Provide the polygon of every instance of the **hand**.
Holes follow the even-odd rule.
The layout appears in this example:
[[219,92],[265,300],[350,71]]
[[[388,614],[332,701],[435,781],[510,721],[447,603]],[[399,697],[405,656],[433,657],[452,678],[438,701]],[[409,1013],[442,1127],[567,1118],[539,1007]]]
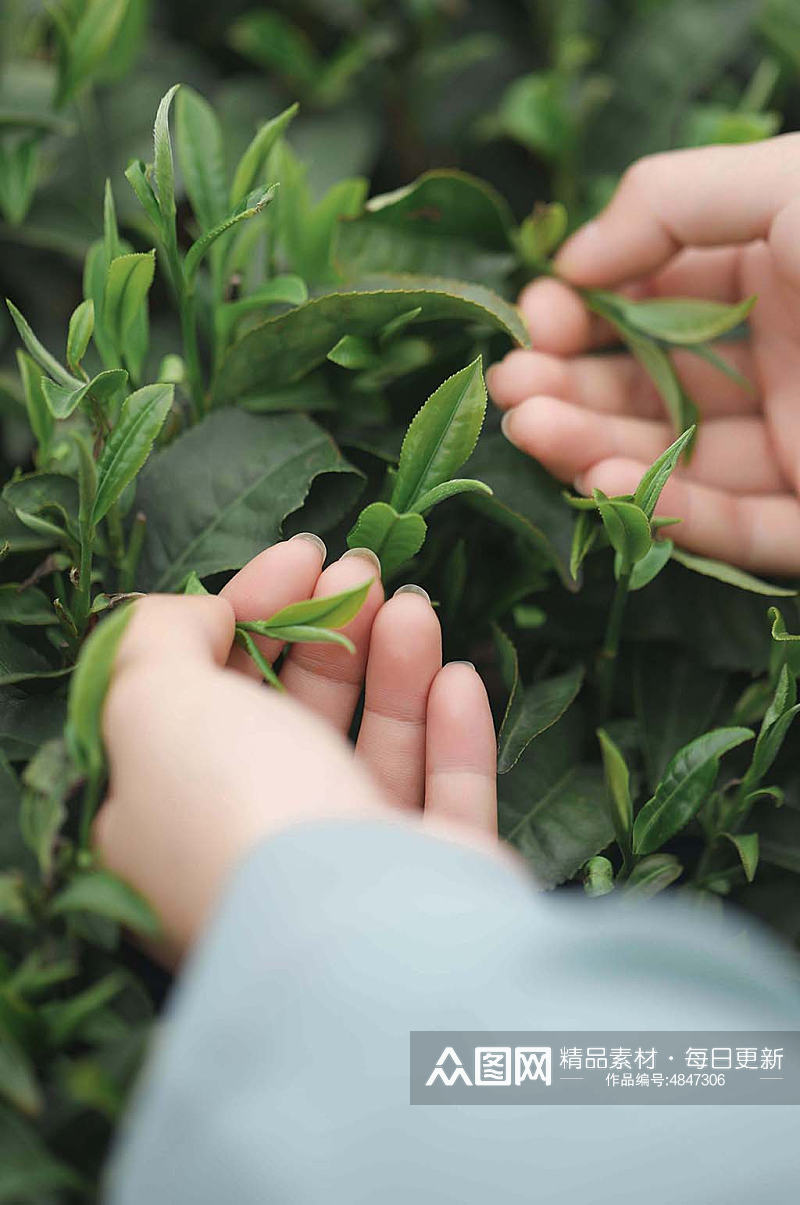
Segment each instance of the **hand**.
[[[666,486],[657,513],[682,518],[669,536],[690,550],[759,571],[796,574],[800,568],[800,136],[792,134],[759,144],[680,151],[646,158],[629,169],[608,208],[566,243],[555,263],[561,277],[575,286],[611,288],[622,286],[633,296],[683,295],[732,302],[757,293],[748,340],[722,346],[723,355],[753,383],[754,391],[747,391],[698,358],[680,350],[674,358],[681,380],[703,412],[694,457]],[[633,358],[625,354],[593,355],[592,350],[614,340],[608,327],[590,315],[576,293],[562,282],[546,278],[529,285],[520,301],[537,350],[513,352],[491,370],[489,386],[496,404],[509,411],[503,426],[510,441],[542,462],[553,474],[588,494],[597,486],[609,495],[632,493],[644,469],[674,438],[655,390]]]
[[[215,597],[152,596],[139,602],[121,643],[104,712],[104,733],[110,764],[109,794],[96,820],[94,837],[103,861],[145,895],[162,918],[168,959],[178,958],[201,929],[232,869],[259,840],[295,823],[325,819],[420,818],[447,833],[487,843],[496,833],[495,736],[483,682],[469,664],[442,665],[439,623],[425,593],[401,592],[385,604],[373,554],[353,551],[321,573],[325,549],[316,538],[296,537],[257,556]],[[263,619],[293,601],[352,588],[371,577],[375,579],[363,608],[344,631],[356,645],[355,655],[335,645],[294,645],[280,673],[288,695],[264,687],[253,664],[233,642],[235,620]],[[345,740],[366,677],[365,704],[354,758]],[[259,638],[263,652],[273,662],[281,649],[276,642]]]

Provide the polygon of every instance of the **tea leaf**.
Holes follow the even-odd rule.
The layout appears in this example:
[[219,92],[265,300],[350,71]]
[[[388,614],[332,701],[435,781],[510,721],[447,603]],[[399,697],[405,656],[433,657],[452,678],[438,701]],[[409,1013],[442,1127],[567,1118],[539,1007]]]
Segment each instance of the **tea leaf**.
[[53,417],[45,399],[42,387],[42,377],[41,372],[35,361],[25,352],[17,349],[16,358],[22,385],[29,424],[36,440],[41,458],[46,460],[54,429]]
[[0,623],[22,624],[28,626],[48,626],[54,623],[56,619],[49,597],[42,591],[32,586],[24,587],[15,583],[0,584]]
[[247,652],[258,668],[266,682],[274,688],[280,691],[285,689],[273,668],[259,648],[250,633],[237,625],[235,642]]
[[753,384],[733,365],[724,358],[711,345],[697,344],[687,348],[692,354],[711,364],[745,391],[752,394],[754,390]]
[[85,300],[74,310],[69,323],[66,351],[66,358],[70,371],[77,374],[81,362],[85,354],[94,329],[95,317],[93,300]]
[[224,218],[227,210],[227,189],[222,132],[215,112],[205,99],[192,88],[184,86],[179,92],[176,102],[175,127],[177,149],[183,181],[195,215],[202,231],[210,230]]
[[635,564],[632,570],[628,588],[632,593],[642,589],[651,583],[667,564],[673,555],[674,551],[674,544],[669,540],[654,540],[648,553]]
[[637,815],[634,825],[634,851],[638,854],[648,854],[659,848],[693,818],[713,788],[722,754],[753,738],[753,731],[743,728],[721,728],[705,734],[693,741],[678,752],[668,765],[653,797],[645,804]]
[[614,300],[624,319],[638,331],[666,342],[682,345],[701,344],[725,334],[740,325],[751,312],[756,302],[756,297],[752,296],[737,304],[729,305],[718,302],[688,298],[661,298],[633,301],[618,297]]
[[203,234],[192,246],[187,253],[184,264],[184,268],[187,282],[191,283],[203,259],[217,239],[227,231],[242,221],[248,220],[258,214],[273,198],[278,186],[274,185],[266,189],[258,189],[253,192],[241,203],[241,207],[228,216],[212,229]]
[[216,412],[153,455],[137,480],[136,507],[148,515],[147,533],[137,583],[143,589],[167,590],[176,588],[193,569],[203,578],[223,570],[238,569],[266,546],[280,539],[283,520],[303,505],[314,481],[318,490],[326,481],[322,474],[336,475],[326,480],[337,487],[326,496],[325,505],[317,518],[303,516],[306,527],[322,533],[342,518],[360,485],[360,477],[342,457],[329,435],[304,415],[253,415],[230,407]]
[[148,178],[145,164],[140,160],[132,160],[125,171],[125,175],[149,219],[158,230],[161,226],[161,219],[159,203]]
[[229,197],[229,205],[232,210],[257,186],[271,150],[288,127],[298,110],[298,104],[293,104],[279,115],[262,125],[243,154],[235,171]]
[[568,217],[566,209],[561,203],[556,203],[537,205],[532,214],[524,219],[517,233],[516,241],[524,262],[533,267],[538,266],[551,255],[565,237],[568,227]]
[[[26,900],[24,876],[19,871],[5,871],[0,873],[0,920],[22,924],[29,924],[31,919],[28,904]],[[0,1031],[0,1049],[2,1049],[2,1031]],[[0,1081],[3,1077],[0,1063]],[[0,1094],[3,1087],[0,1082]]]
[[529,345],[529,337],[518,312],[500,297],[477,284],[399,275],[366,282],[357,288],[317,296],[287,313],[270,318],[245,333],[226,353],[216,378],[214,394],[218,402],[234,401],[287,383],[324,362],[329,351],[343,335],[377,337],[389,321],[412,308],[421,307],[420,321],[452,320],[478,323],[506,333],[523,346]]
[[72,1039],[81,1035],[81,1029],[94,1017],[127,985],[128,979],[124,972],[116,971],[95,982],[89,987],[68,999],[50,1002],[40,1006],[40,1015],[46,1026],[49,1043],[56,1047],[63,1046]]
[[614,889],[614,870],[611,862],[603,856],[595,856],[588,861],[583,869],[583,883],[585,894],[591,898],[597,898],[611,893]]
[[605,730],[598,728],[597,735],[601,749],[605,775],[607,803],[617,842],[626,859],[630,858],[632,852],[633,808],[630,791],[630,776],[628,767],[620,750]]
[[269,623],[262,626],[239,624],[247,631],[252,630],[280,641],[288,643],[326,643],[339,645],[351,653],[355,653],[355,647],[352,641],[341,633],[327,628],[310,625],[274,625]]
[[736,567],[692,554],[681,548],[676,547],[673,553],[673,559],[691,571],[752,593],[774,597],[793,597],[797,595],[797,589],[780,586],[766,582]]
[[649,552],[652,542],[648,518],[636,504],[608,499],[597,490],[593,494],[611,545],[620,556],[620,570],[617,576],[630,573],[634,565]]
[[103,319],[120,351],[124,349],[126,336],[132,324],[146,304],[147,296],[153,281],[155,269],[155,250],[144,253],[132,253],[119,256],[110,263],[107,275],[103,313]]
[[759,859],[759,837],[757,833],[741,834],[725,833],[721,834],[734,846],[738,854],[748,882],[752,882],[755,876]]
[[447,480],[468,459],[476,444],[483,422],[486,406],[486,390],[479,357],[470,365],[445,381],[428,400],[413,419],[403,442],[391,503],[400,512],[410,510],[425,493]]
[[129,0],[88,0],[81,13],[74,29],[69,36],[60,77],[56,104],[61,107],[84,84],[104,60],[123,21]]
[[[617,327],[633,355],[652,379],[671,419],[674,430],[681,433],[696,425],[698,410],[682,386],[668,353],[655,342],[622,323],[616,322]],[[687,456],[691,449],[691,442],[686,450]]]
[[756,742],[751,764],[742,782],[742,794],[746,794],[753,790],[764,778],[774,762],[782,746],[791,723],[800,710],[800,706],[796,704],[797,691],[795,677],[788,665],[784,664],[781,669],[774,694],[763,720]]
[[[587,509],[580,512],[573,530],[573,539],[570,557],[570,574],[577,583],[581,566],[584,560],[597,540],[599,529],[593,518],[592,513]],[[592,511],[597,510],[592,500]]]
[[672,473],[676,468],[681,455],[689,447],[697,428],[693,426],[684,431],[675,441],[653,464],[642,477],[635,491],[633,500],[644,512],[649,520],[653,517],[654,511],[662,491]]
[[[372,585],[372,578],[360,585],[334,595],[317,597],[290,604],[264,621],[258,621],[258,631],[268,635],[267,628],[309,625],[336,629],[346,626],[359,612]],[[254,630],[251,624],[239,623],[244,630]]]
[[415,556],[424,543],[428,531],[425,521],[420,514],[399,514],[389,503],[375,502],[363,509],[347,537],[348,548],[367,548],[374,552],[380,561],[384,578],[388,579],[406,562]]
[[344,335],[327,354],[327,359],[341,367],[350,370],[357,370],[371,367],[380,362],[380,358],[369,340],[349,335]]
[[25,1052],[9,1033],[2,1031],[0,1035],[0,1097],[4,1098],[21,1113],[28,1116],[36,1116],[43,1109],[44,1099],[33,1065]]
[[101,717],[118,647],[132,614],[131,607],[122,605],[114,609],[107,617],[101,620],[83,645],[70,682],[65,732],[68,748],[78,770],[92,779],[102,774],[104,764],[104,750],[101,726]]
[[181,84],[176,84],[169,89],[159,104],[154,126],[154,172],[159,210],[161,217],[161,225],[166,239],[171,244],[175,239],[175,224],[176,208],[174,184],[174,169],[172,148],[169,129],[169,112],[172,101]]
[[125,386],[128,378],[127,370],[120,369],[110,369],[100,373],[90,381],[72,389],[55,384],[46,377],[41,378],[41,389],[49,410],[54,418],[60,420],[67,419],[90,394],[101,406]]
[[42,875],[48,876],[51,870],[55,839],[67,815],[65,801],[76,782],[76,775],[68,754],[65,742],[61,739],[54,739],[43,745],[28,765],[23,775],[24,790],[21,804],[19,821],[24,841],[34,854]]
[[91,518],[92,524],[96,525],[106,514],[128,484],[133,480],[145,461],[173,403],[174,387],[165,383],[144,387],[129,396],[123,406],[118,423],[106,444],[97,465],[97,492]]
[[6,303],[19,335],[32,358],[36,361],[53,380],[64,387],[74,389],[80,386],[82,382],[68,372],[63,367],[47,350],[39,341],[23,316],[10,300],[6,299]]
[[633,869],[626,883],[625,894],[627,898],[649,899],[668,887],[679,878],[683,871],[683,866],[672,854],[655,854],[640,861]]
[[154,937],[160,934],[160,922],[151,907],[141,895],[116,876],[105,870],[93,870],[75,875],[64,889],[56,895],[51,904],[50,909],[52,915],[61,915],[77,911],[83,911],[106,917],[144,936]]
[[551,678],[536,682],[527,687],[522,686],[515,657],[515,673],[513,686],[500,731],[498,747],[498,772],[503,775],[512,769],[530,744],[560,719],[578,696],[583,682],[584,672],[582,665],[576,665],[564,673]]
[[434,487],[419,497],[410,509],[414,512],[424,514],[438,504],[456,495],[466,493],[476,493],[491,496],[493,492],[490,487],[481,481],[470,479],[452,479]]
[[581,764],[583,728],[577,707],[572,707],[528,748],[513,769],[498,780],[500,834],[518,849],[543,887],[548,889],[569,878],[593,856],[601,852],[613,837],[613,828],[605,810],[597,804],[603,790],[603,775],[597,766]]

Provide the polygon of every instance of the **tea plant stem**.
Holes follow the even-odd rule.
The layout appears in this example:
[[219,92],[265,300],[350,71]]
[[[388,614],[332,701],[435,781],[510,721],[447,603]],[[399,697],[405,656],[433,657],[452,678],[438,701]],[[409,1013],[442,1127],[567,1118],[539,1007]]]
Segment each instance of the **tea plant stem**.
[[204,398],[204,389],[197,337],[195,300],[193,294],[188,293],[184,285],[181,289],[179,301],[181,329],[193,417],[197,420],[201,417],[205,409]]
[[133,590],[136,571],[143,547],[146,525],[146,516],[140,511],[135,517],[127,549],[120,570],[119,586],[121,592],[128,593]]
[[88,849],[90,845],[91,831],[93,821],[100,803],[103,783],[103,778],[102,774],[93,773],[87,780],[84,787],[80,821],[79,842],[81,849]]
[[85,629],[88,620],[91,603],[91,582],[93,558],[93,532],[83,531],[81,537],[80,561],[77,586],[73,611],[74,622],[78,632],[82,634]]
[[630,584],[630,573],[621,574],[618,580],[609,616],[603,645],[599,655],[598,672],[598,689],[601,719],[605,720],[612,704],[616,665],[622,630],[622,625]]

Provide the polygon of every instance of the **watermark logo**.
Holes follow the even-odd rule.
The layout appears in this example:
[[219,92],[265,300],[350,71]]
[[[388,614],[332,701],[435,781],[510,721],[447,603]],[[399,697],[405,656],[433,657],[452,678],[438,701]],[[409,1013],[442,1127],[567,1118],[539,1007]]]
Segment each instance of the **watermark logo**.
[[411,1104],[739,1104],[800,1104],[800,1031],[719,1033],[657,1032],[502,1033],[428,1031],[411,1033]]

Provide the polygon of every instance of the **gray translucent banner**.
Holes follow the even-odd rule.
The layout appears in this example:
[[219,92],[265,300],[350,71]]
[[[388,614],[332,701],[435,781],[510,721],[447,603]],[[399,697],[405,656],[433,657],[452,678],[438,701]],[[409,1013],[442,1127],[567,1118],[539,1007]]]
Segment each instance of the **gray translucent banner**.
[[800,1031],[601,1031],[415,1031],[411,1033],[410,1100],[411,1105],[794,1105],[800,1104]]

